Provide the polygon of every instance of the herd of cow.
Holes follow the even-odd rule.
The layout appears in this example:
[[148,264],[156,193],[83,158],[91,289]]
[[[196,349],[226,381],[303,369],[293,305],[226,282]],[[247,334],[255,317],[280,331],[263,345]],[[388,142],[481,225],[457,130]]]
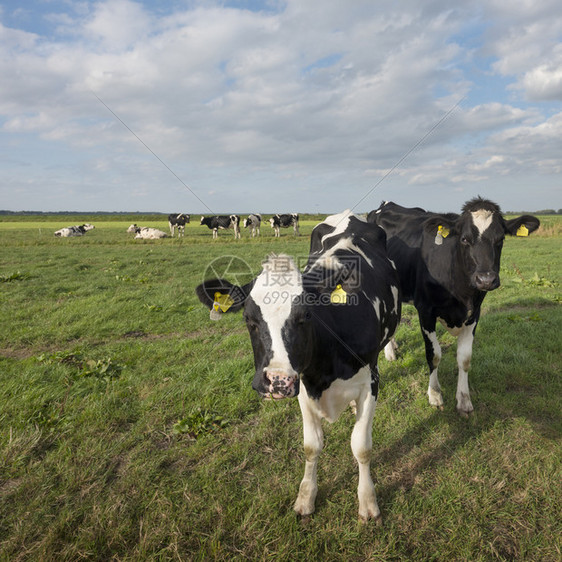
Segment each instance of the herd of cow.
[[[205,217],[201,217],[200,224],[206,226],[213,231],[213,238],[217,238],[219,230],[233,229],[235,239],[241,238],[240,229],[240,215],[233,214]],[[270,225],[274,232],[274,236],[279,237],[281,228],[293,227],[294,234],[299,236],[299,216],[295,213],[290,214],[275,214],[269,219]],[[167,233],[159,229],[150,227],[142,227],[132,224],[127,229],[127,233],[134,233],[136,239],[156,239],[168,237]],[[186,224],[190,223],[190,214],[174,213],[168,216],[168,221],[171,237],[173,237],[177,228],[178,237],[184,236]],[[54,236],[63,237],[81,236],[95,227],[90,224],[79,225],[67,227],[56,231]],[[251,237],[259,236],[262,219],[260,214],[249,214],[247,218],[243,220],[243,226],[249,229]]]
[[280,399],[298,396],[303,421],[305,469],[294,508],[299,516],[313,514],[317,489],[317,461],[323,446],[322,418],[334,422],[350,402],[355,410],[356,421],[351,436],[351,448],[359,467],[358,499],[360,518],[380,520],[380,513],[370,472],[372,425],[379,385],[378,356],[383,347],[388,360],[395,359],[396,347],[393,336],[400,319],[402,301],[412,303],[418,312],[429,371],[428,397],[431,405],[442,408],[443,400],[437,374],[441,353],[435,329],[438,321],[458,339],[457,352],[458,374],[455,408],[466,418],[473,410],[468,383],[473,340],[484,297],[498,286],[502,245],[506,235],[527,236],[539,227],[539,220],[530,214],[506,221],[496,203],[478,197],[465,203],[461,214],[427,212],[420,208],[405,208],[387,201],[363,220],[348,211],[327,218],[313,229],[307,265],[301,273],[290,256],[272,254],[264,263],[260,274],[245,286],[237,286],[225,279],[208,279],[196,288],[198,299],[211,310],[211,318],[217,320],[223,314],[242,310],[253,349],[255,371],[252,386],[263,398]]
[[[506,220],[497,204],[479,197],[464,204],[461,214],[428,212],[420,208],[406,208],[388,201],[362,219],[349,211],[328,217],[313,229],[307,263],[302,273],[290,256],[270,254],[257,278],[240,287],[225,279],[207,279],[195,289],[198,299],[210,309],[212,319],[217,320],[225,313],[243,311],[253,350],[255,370],[252,387],[266,399],[298,398],[302,415],[306,464],[294,509],[301,517],[313,514],[317,489],[317,461],[323,446],[322,418],[334,422],[350,402],[357,416],[351,437],[351,447],[359,468],[359,514],[362,519],[381,519],[370,471],[373,420],[379,385],[378,355],[384,349],[387,360],[395,360],[397,347],[393,337],[401,315],[401,302],[412,303],[417,310],[429,369],[428,403],[442,409],[443,398],[438,378],[441,351],[436,332],[437,321],[457,339],[458,376],[455,408],[465,418],[473,411],[468,382],[474,335],[485,295],[499,286],[500,259],[505,235],[527,236],[540,226],[539,218],[529,215]],[[200,217],[216,238],[220,229],[233,229],[235,238],[241,237],[239,215]],[[278,237],[280,228],[292,227],[299,234],[298,214],[272,216],[269,223]],[[190,215],[174,214],[169,216],[170,235],[182,236]],[[166,237],[164,231],[133,225],[127,230],[139,238]],[[242,222],[253,236],[260,236],[261,215],[252,213]],[[58,230],[56,236],[80,236],[94,227],[87,224]]]

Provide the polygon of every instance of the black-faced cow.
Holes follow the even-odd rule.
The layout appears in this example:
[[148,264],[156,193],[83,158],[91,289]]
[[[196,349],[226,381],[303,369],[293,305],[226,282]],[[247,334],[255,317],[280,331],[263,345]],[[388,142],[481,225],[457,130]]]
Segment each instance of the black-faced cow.
[[380,514],[369,467],[372,444],[372,423],[377,399],[379,378],[377,363],[379,353],[391,338],[400,319],[400,303],[397,272],[386,255],[384,232],[377,226],[364,221],[348,212],[329,217],[313,229],[308,262],[303,274],[288,255],[272,255],[264,264],[260,275],[245,286],[236,286],[224,279],[208,280],[196,288],[197,296],[211,311],[211,317],[243,309],[253,349],[255,370],[252,386],[262,397],[276,399],[298,396],[302,416],[306,462],[304,475],[294,507],[297,514],[305,516],[313,513],[317,489],[317,461],[323,445],[322,418],[334,422],[350,402],[355,401],[356,420],[351,439],[352,451],[359,465],[359,513],[362,518],[378,518]]
[[[468,372],[471,360],[474,334],[479,319],[482,302],[487,293],[500,285],[499,273],[501,252],[505,235],[527,235],[539,227],[539,220],[535,217],[527,215],[509,220],[504,219],[498,206],[493,202],[480,198],[475,198],[464,205],[461,215],[431,213],[418,208],[414,209],[405,208],[391,202],[384,202],[379,209],[368,214],[368,221],[376,223],[386,231],[388,254],[397,267],[404,301],[413,303],[418,312],[430,374],[428,393],[430,405],[442,407],[443,400],[437,372],[441,357],[441,350],[436,334],[436,322],[440,321],[451,334],[457,337],[458,378],[456,396],[457,410],[463,417],[473,412],[468,383]],[[394,359],[395,342],[391,342],[384,352],[388,359]]]
[[261,222],[262,218],[260,214],[250,214],[243,222],[244,227],[250,229],[252,237],[260,235],[260,230]]
[[92,224],[87,223],[85,224],[66,227],[56,231],[54,235],[58,237],[63,237],[82,236],[86,232],[95,228]]
[[295,213],[290,214],[277,214],[270,218],[270,224],[274,231],[274,236],[279,238],[280,234],[280,228],[287,228],[293,226],[295,236],[299,236],[299,215]]
[[175,232],[175,228],[177,227],[178,233],[178,237],[184,236],[185,230],[185,225],[190,222],[190,215],[182,213],[173,213],[168,216],[168,222],[170,230],[171,236],[173,237]]
[[200,224],[205,225],[210,229],[213,230],[213,238],[217,238],[219,229],[234,229],[234,238],[236,239],[241,237],[240,232],[240,216],[233,214],[228,216],[223,215],[221,216],[201,217]]

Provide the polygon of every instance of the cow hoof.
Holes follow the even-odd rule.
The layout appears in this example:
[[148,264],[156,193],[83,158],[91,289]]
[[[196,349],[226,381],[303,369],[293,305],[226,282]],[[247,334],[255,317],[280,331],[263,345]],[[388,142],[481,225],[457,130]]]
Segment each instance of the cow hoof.
[[307,526],[311,523],[312,519],[312,515],[311,514],[305,515],[301,515],[297,513],[296,514],[297,520],[299,524],[303,527]]
[[443,408],[443,399],[442,394],[440,390],[435,390],[429,387],[428,392],[429,403],[432,407],[433,406],[442,410]]
[[457,401],[457,411],[461,417],[468,418],[469,416],[474,410],[473,406],[470,399],[470,396],[466,394],[461,394]]
[[359,521],[364,524],[369,523],[367,522],[371,521],[378,527],[382,526],[382,516],[380,512],[380,510],[377,515],[368,514],[367,516],[366,516],[359,514]]

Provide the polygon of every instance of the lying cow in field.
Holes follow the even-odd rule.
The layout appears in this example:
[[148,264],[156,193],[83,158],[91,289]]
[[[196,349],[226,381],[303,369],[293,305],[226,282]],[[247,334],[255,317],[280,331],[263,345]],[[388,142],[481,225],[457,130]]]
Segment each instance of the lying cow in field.
[[[461,215],[431,213],[418,208],[413,209],[405,208],[391,202],[384,202],[379,209],[369,212],[368,221],[378,224],[386,231],[388,254],[395,264],[399,273],[402,295],[405,302],[411,302],[417,309],[426,351],[426,357],[430,372],[428,393],[430,405],[442,407],[443,400],[437,372],[441,357],[441,350],[436,334],[436,322],[440,321],[449,332],[458,338],[457,349],[458,379],[456,397],[458,413],[465,416],[473,412],[468,383],[468,372],[471,360],[473,340],[483,300],[487,292],[496,289],[500,284],[499,274],[502,246],[505,235],[527,235],[537,229],[540,223],[537,217],[526,215],[510,220],[504,219],[498,206],[493,202],[480,198],[475,198],[464,205]],[[385,350],[388,360],[395,358],[393,340]]]
[[249,228],[251,233],[252,237],[260,235],[260,230],[261,222],[262,218],[260,214],[251,214],[244,220],[243,224],[245,228]]
[[211,318],[243,309],[254,353],[255,373],[252,386],[263,398],[278,399],[297,396],[302,414],[306,462],[304,475],[293,510],[305,517],[313,512],[317,490],[317,461],[323,445],[322,418],[334,422],[350,402],[355,401],[356,420],[351,439],[352,451],[359,465],[359,515],[364,519],[381,517],[369,468],[372,444],[372,425],[379,385],[377,362],[379,353],[393,335],[400,318],[400,303],[397,272],[386,255],[384,232],[376,225],[367,223],[349,212],[329,217],[313,229],[308,263],[303,274],[288,255],[270,256],[258,277],[244,286],[236,286],[224,279],[208,280],[196,288],[199,299],[211,310]]
[[293,226],[295,236],[299,236],[299,215],[295,213],[290,214],[277,214],[270,218],[270,224],[274,231],[274,236],[279,238],[280,234],[280,228],[287,228]]
[[95,228],[94,225],[86,223],[87,224],[66,227],[56,231],[54,235],[58,237],[63,237],[82,236],[86,232]]
[[168,220],[170,231],[172,238],[174,235],[175,229],[177,226],[178,233],[178,237],[184,236],[185,232],[185,225],[190,222],[190,215],[181,213],[173,213],[168,216]]
[[166,233],[158,229],[149,227],[139,227],[135,225],[131,225],[126,232],[131,232],[131,228],[135,235],[134,239],[157,239],[169,237]]
[[234,238],[236,239],[241,237],[239,223],[240,225],[240,216],[233,214],[229,216],[224,216],[201,217],[200,224],[205,225],[210,229],[213,230],[213,239],[218,238],[218,229],[228,229],[232,228],[234,231]]

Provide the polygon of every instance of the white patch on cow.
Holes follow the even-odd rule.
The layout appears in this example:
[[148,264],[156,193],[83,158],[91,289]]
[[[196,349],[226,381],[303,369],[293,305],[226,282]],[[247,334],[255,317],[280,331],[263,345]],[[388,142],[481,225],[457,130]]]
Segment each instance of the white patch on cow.
[[340,235],[345,232],[349,224],[351,217],[354,217],[363,222],[367,222],[362,219],[363,218],[358,217],[352,213],[352,211],[348,209],[341,213],[329,216],[324,220],[322,224],[326,224],[335,228],[334,231],[322,237],[321,242],[322,246],[324,245],[324,241],[331,237]]
[[[322,254],[320,258],[311,266],[311,268],[320,267],[336,271],[345,267],[334,255],[335,252],[341,250],[349,251],[359,255],[364,258],[367,263],[372,267],[372,261],[365,253],[365,252],[355,245],[354,245],[350,237],[342,237],[334,246]],[[322,238],[322,244],[326,237],[326,236]]]
[[340,379],[335,379],[331,384],[329,388],[322,392],[320,399],[316,400],[308,397],[304,384],[302,384],[299,393],[299,402],[303,393],[303,399],[309,402],[307,408],[315,413],[318,417],[323,418],[332,423],[336,421],[341,413],[348,407],[350,402],[354,400],[358,403],[363,397],[366,388],[371,395],[371,375],[370,368],[367,366],[362,368],[351,378],[346,380]]
[[377,297],[376,296],[373,302],[372,303],[378,320],[379,319],[380,321],[381,315],[381,309],[380,311],[381,300]]
[[259,308],[269,331],[272,341],[271,345],[272,357],[266,370],[280,370],[292,375],[292,369],[286,348],[282,338],[282,329],[291,312],[292,303],[295,298],[302,294],[303,290],[302,283],[302,275],[290,256],[284,255],[273,255],[263,265],[263,270],[256,280],[251,292],[250,296]]
[[399,292],[398,287],[391,285],[390,287],[394,302],[394,307],[392,312],[395,314],[398,314],[399,294]]
[[493,218],[493,213],[488,210],[481,209],[471,213],[474,226],[478,229],[480,237],[482,235],[492,222]]

